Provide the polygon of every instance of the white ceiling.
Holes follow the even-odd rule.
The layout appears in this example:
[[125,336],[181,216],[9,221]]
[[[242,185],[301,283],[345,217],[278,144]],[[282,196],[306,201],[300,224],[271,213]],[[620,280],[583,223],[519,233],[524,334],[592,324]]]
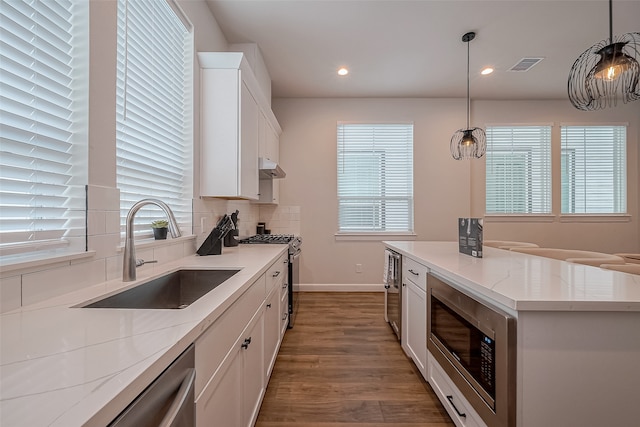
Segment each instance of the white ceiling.
[[[463,0],[434,1],[430,0],[206,0],[229,43],[258,43],[272,79],[272,97],[466,97],[466,48],[460,37],[469,30],[478,33],[470,45],[471,95],[473,99],[566,99],[567,76],[575,59],[590,46],[609,36],[609,1],[503,0],[499,1]],[[640,0],[614,0],[613,5],[613,33],[640,32]],[[545,57],[543,61],[525,73],[506,71],[524,57]],[[497,69],[491,76],[480,76],[479,70],[488,64]],[[346,65],[351,71],[347,77],[336,76],[336,69]]]

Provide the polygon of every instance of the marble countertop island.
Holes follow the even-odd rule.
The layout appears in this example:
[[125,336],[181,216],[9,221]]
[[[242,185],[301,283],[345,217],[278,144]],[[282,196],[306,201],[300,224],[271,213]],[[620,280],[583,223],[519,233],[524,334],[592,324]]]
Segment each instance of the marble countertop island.
[[[24,426],[105,426],[228,308],[287,249],[287,245],[242,245],[235,248],[225,248],[223,255],[201,257],[193,255],[155,268],[151,276],[140,277],[134,282],[111,281],[0,315],[1,340],[0,355],[0,423],[3,427]],[[74,308],[78,304],[122,288],[131,287],[180,268],[211,268],[240,269],[234,276],[186,308],[171,310],[102,309]]]
[[[509,343],[515,350],[515,423],[516,427],[570,426],[593,427],[638,425],[637,405],[640,380],[640,276],[505,250],[485,247],[481,259],[458,253],[458,242],[385,242],[385,246],[426,266],[444,282],[488,306],[492,306],[510,314],[515,320],[515,335]],[[427,278],[427,299],[431,289]],[[441,396],[444,407],[450,403]]]
[[631,311],[640,312],[640,276],[547,258],[487,247],[483,251],[483,258],[476,258],[459,253],[457,242],[403,241],[383,242],[388,247],[402,254],[418,260],[439,275],[464,288],[466,292],[486,301],[491,302],[512,313],[523,311]]

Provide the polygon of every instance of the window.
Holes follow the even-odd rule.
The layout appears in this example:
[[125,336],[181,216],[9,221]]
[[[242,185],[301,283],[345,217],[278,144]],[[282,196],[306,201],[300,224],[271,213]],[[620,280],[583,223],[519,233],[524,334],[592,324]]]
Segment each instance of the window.
[[486,167],[486,212],[498,214],[543,214],[551,212],[551,126],[495,126],[486,128],[487,138]]
[[339,232],[413,232],[413,124],[338,124],[337,137]]
[[[117,184],[120,191],[121,228],[124,233],[127,212],[133,204],[144,198],[158,198],[170,206],[183,230],[191,231],[192,167],[192,90],[193,38],[190,25],[183,22],[179,8],[177,13],[168,1],[118,0],[117,94],[117,137],[116,145],[117,167]],[[150,221],[164,217],[163,213],[154,207],[145,207],[136,216],[136,237],[151,237]]]
[[0,1],[0,14],[2,21],[0,60],[0,254],[5,255],[55,249],[78,251],[86,250],[87,121],[88,99],[88,2],[67,0]]
[[626,213],[626,126],[562,126],[561,131],[562,148],[561,163],[562,178],[561,182],[562,194],[562,213],[571,214],[597,214]]

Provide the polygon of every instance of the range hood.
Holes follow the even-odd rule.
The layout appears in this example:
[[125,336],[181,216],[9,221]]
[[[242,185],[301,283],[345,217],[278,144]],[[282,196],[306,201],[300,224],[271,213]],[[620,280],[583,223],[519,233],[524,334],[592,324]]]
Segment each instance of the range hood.
[[261,157],[259,159],[259,174],[261,179],[265,179],[282,178],[286,177],[285,171],[275,162],[267,158]]

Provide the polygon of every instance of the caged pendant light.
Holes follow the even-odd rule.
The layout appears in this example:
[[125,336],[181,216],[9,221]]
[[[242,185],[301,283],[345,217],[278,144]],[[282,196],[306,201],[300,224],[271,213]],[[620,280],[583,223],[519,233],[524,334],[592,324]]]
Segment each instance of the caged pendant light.
[[467,43],[467,125],[466,129],[460,129],[454,133],[451,139],[450,146],[452,157],[457,160],[480,158],[486,153],[486,138],[485,131],[480,128],[470,128],[470,118],[469,65],[469,42],[473,40],[476,34],[473,32],[468,32],[462,36],[462,41]]
[[640,32],[627,33],[614,38],[613,34],[612,11],[612,0],[609,0],[609,39],[601,41],[582,53],[574,63],[570,71],[568,81],[568,92],[569,98],[574,107],[580,110],[589,111],[615,106],[619,97],[626,103],[640,99],[640,67],[638,62],[640,58]]

